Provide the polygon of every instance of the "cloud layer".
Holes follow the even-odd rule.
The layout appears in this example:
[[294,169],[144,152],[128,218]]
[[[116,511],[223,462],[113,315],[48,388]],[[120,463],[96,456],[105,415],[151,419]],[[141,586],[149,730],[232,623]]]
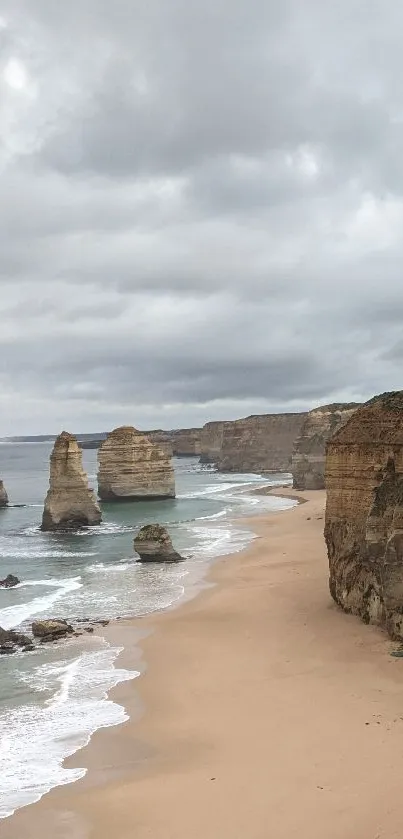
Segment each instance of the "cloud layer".
[[129,421],[139,427],[184,425],[272,410],[298,410],[336,399],[363,399],[383,390],[402,387],[403,253],[403,84],[401,44],[403,9],[397,4],[340,1],[334,8],[317,0],[247,0],[147,0],[75,0],[63,5],[50,0],[3,0],[0,18],[1,328],[0,381],[2,396],[1,435],[57,431],[62,427],[91,432]]

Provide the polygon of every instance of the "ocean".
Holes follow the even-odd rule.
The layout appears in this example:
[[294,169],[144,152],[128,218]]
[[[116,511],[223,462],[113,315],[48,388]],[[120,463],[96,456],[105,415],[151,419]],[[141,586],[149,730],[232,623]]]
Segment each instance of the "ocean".
[[[173,606],[205,575],[209,565],[216,557],[242,550],[255,536],[242,522],[242,516],[290,507],[295,503],[284,498],[256,495],[249,491],[263,484],[279,485],[291,479],[289,475],[244,475],[216,473],[212,468],[201,466],[196,458],[175,458],[176,500],[103,505],[103,524],[85,531],[60,535],[41,533],[39,527],[47,487],[51,445],[47,443],[0,444],[0,474],[9,495],[10,507],[0,511],[0,579],[13,572],[22,582],[14,589],[0,589],[0,627],[27,630],[35,617],[58,617],[68,619],[111,619],[144,615]],[[112,686],[140,675],[115,665],[122,648],[113,647],[97,635],[86,635],[24,653],[0,657],[0,819],[7,817],[21,807],[38,800],[53,787],[74,781],[85,775],[85,769],[66,769],[63,761],[85,745],[97,729],[126,721],[125,709],[107,697]],[[151,522],[167,524],[175,547],[187,560],[179,565],[143,565],[136,562],[131,543],[140,525]],[[92,486],[96,487],[97,451],[85,450],[82,458]]]

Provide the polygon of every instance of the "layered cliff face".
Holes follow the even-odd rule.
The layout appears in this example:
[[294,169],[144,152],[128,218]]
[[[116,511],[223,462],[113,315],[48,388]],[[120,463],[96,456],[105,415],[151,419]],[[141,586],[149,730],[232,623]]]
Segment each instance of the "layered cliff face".
[[7,507],[8,503],[8,497],[3,481],[0,480],[0,508],[2,508]]
[[217,466],[220,471],[253,472],[288,472],[291,467],[291,460],[294,441],[300,433],[306,414],[278,414],[258,415],[235,421],[223,423],[221,450],[217,462]]
[[82,467],[82,453],[75,437],[64,431],[56,440],[50,459],[50,482],[43,513],[41,529],[45,531],[72,529],[85,526],[91,526],[99,524],[101,520],[101,511],[98,505],[94,494],[89,487],[87,476]]
[[144,432],[144,433],[148,438],[151,442],[159,446],[163,451],[168,458],[171,458],[173,455],[173,449],[172,442],[168,433],[162,430],[152,430]]
[[300,435],[295,442],[292,459],[293,488],[300,490],[310,490],[323,489],[325,485],[325,451],[327,442],[350,418],[358,407],[358,403],[339,403],[319,407],[309,412],[303,424]]
[[201,428],[191,428],[189,429],[180,429],[169,432],[171,438],[173,450],[173,454],[178,457],[185,456],[196,456],[200,455],[201,447]]
[[217,463],[220,457],[222,448],[224,423],[223,421],[213,421],[208,423],[201,429],[200,448],[200,462],[205,464],[212,463]]
[[403,638],[403,392],[393,392],[376,398],[355,411],[352,417],[327,443],[326,474],[327,497],[325,531],[329,562],[331,595],[344,610],[360,616],[364,621],[384,625],[393,638]]
[[101,446],[98,453],[98,477],[99,497],[105,501],[118,501],[175,498],[175,483],[174,472],[170,457],[165,453],[161,447],[151,441],[146,435],[131,427],[125,426],[111,432]]

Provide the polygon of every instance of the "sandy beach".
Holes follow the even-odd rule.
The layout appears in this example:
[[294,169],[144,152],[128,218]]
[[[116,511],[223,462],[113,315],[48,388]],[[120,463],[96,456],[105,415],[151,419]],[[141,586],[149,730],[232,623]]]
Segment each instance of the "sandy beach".
[[0,839],[218,839],[399,839],[402,834],[401,781],[403,770],[403,661],[389,656],[393,646],[384,633],[338,611],[328,594],[326,553],[323,537],[325,493],[303,493],[308,502],[288,511],[254,518],[252,526],[259,536],[246,551],[220,560],[211,571],[210,585],[194,599],[168,612],[112,627],[109,631],[124,642],[124,664],[142,670],[141,678],[117,687],[113,694],[130,712],[129,723],[96,733],[88,747],[76,755],[70,765],[90,767],[87,776],[81,782],[57,789],[0,824]]

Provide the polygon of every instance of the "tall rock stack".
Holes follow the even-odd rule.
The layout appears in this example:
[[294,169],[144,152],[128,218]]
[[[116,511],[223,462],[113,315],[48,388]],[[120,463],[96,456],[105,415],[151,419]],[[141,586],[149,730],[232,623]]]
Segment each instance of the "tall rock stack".
[[8,496],[2,480],[0,480],[0,508],[4,508],[8,506]]
[[82,467],[82,452],[75,437],[64,431],[56,440],[50,459],[50,482],[43,513],[41,529],[45,531],[56,531],[96,525],[101,522],[101,512],[93,491],[89,488],[87,476]]
[[219,471],[252,472],[289,472],[291,468],[291,461],[294,442],[296,438],[300,433],[303,423],[306,417],[306,413],[289,413],[285,414],[271,414],[252,416],[236,421],[223,423],[223,432],[221,449],[218,459],[217,464]]
[[346,611],[360,616],[364,622],[384,625],[393,638],[403,638],[403,391],[383,394],[356,410],[348,422],[332,438],[327,445],[326,474],[327,500],[325,526],[325,536],[328,550],[330,577],[330,592],[335,601]]
[[124,426],[116,429],[110,433],[100,447],[98,455],[98,477],[99,497],[104,501],[128,501],[175,498],[175,480],[173,467],[170,457],[158,445],[153,443],[146,435],[129,426]]
[[222,421],[213,421],[205,424],[201,431],[200,448],[200,462],[204,464],[213,464],[217,463],[220,457],[221,453],[223,438],[223,431],[225,423]]
[[350,418],[358,407],[359,403],[339,403],[319,407],[309,412],[302,427],[300,435],[295,442],[292,458],[293,487],[298,490],[318,490],[325,488],[325,462],[326,456],[325,451],[327,442]]

